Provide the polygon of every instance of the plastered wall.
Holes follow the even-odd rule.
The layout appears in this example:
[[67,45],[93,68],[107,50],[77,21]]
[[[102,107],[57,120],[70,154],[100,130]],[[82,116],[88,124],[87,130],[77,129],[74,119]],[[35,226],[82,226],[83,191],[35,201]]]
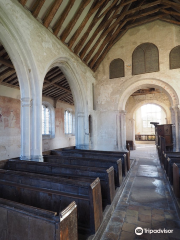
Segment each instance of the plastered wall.
[[[180,90],[180,69],[169,70],[169,54],[172,48],[180,44],[180,28],[179,26],[163,22],[158,20],[129,30],[127,32],[110,50],[96,72],[95,75],[97,81],[95,87],[95,107],[98,113],[97,116],[97,126],[101,125],[101,131],[98,136],[97,140],[96,147],[103,149],[102,141],[106,147],[108,143],[108,148],[114,149],[114,143],[117,142],[117,126],[116,122],[120,111],[125,110],[126,112],[126,119],[131,109],[132,106],[125,106],[130,95],[137,90],[144,87],[154,87],[160,89],[164,95],[155,97],[151,95],[147,101],[148,102],[153,100],[160,101],[161,96],[167,108],[179,102]],[[156,72],[136,75],[132,76],[132,54],[135,48],[139,45],[148,42],[157,45],[159,52],[159,66],[160,70]],[[123,59],[125,67],[125,77],[109,79],[109,66],[111,61],[117,58]],[[110,141],[104,134],[105,129],[112,129],[110,134],[112,141]],[[126,120],[126,127],[132,132]],[[133,98],[134,104],[139,104],[139,100],[135,102]],[[105,120],[111,118],[111,123]],[[103,118],[104,119],[103,126],[101,123]]]
[[[19,157],[21,148],[21,131],[20,124],[21,126],[20,115],[21,109],[20,90],[7,87],[1,85],[0,88],[0,160],[2,160],[10,158]],[[58,102],[55,111],[55,137],[51,139],[43,139],[42,143],[42,147],[43,151],[51,150],[52,149],[71,146],[75,145],[75,135],[66,135],[64,132],[64,111],[67,109],[71,109],[75,113],[75,107],[71,105],[62,102]],[[43,98],[43,101],[46,101],[53,105],[54,103],[52,99],[47,98]]]

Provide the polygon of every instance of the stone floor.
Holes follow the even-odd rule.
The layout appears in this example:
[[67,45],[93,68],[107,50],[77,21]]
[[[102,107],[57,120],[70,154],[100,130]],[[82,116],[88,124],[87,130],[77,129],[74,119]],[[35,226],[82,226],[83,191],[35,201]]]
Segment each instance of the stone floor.
[[[119,201],[102,237],[101,240],[123,240],[146,239],[158,240],[165,239],[173,240],[176,239],[180,239],[180,221],[172,198],[167,186],[167,181],[165,177],[164,172],[160,165],[156,152],[155,145],[141,145],[137,145],[137,150],[131,152],[131,158],[135,158],[136,162],[131,171],[128,181]],[[166,230],[173,230],[172,233],[149,233],[146,231],[154,230],[163,231]],[[143,234],[139,235],[135,234],[135,229],[140,226],[143,230]]]

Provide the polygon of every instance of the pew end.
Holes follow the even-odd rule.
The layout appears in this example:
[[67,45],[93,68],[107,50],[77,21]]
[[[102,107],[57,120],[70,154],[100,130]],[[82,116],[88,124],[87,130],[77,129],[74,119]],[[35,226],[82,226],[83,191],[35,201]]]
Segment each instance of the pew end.
[[173,165],[173,187],[174,193],[177,198],[180,198],[180,166],[178,166],[175,162]]

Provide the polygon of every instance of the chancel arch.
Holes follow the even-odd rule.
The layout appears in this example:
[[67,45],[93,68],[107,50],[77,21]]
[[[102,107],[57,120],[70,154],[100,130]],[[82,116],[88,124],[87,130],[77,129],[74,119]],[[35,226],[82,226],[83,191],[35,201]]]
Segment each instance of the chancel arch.
[[[168,84],[160,80],[156,79],[145,79],[136,82],[133,84],[129,85],[128,84],[126,89],[122,94],[119,100],[117,119],[118,118],[117,126],[118,138],[118,145],[119,149],[124,149],[126,144],[126,114],[127,116],[126,108],[126,104],[129,98],[132,94],[140,89],[153,88],[159,89],[160,91],[166,95],[169,101],[170,105],[171,119],[171,123],[174,124],[173,133],[174,140],[175,150],[179,149],[179,119],[179,99],[175,90]],[[123,126],[123,130],[119,123],[119,119],[120,119],[120,122]]]
[[132,75],[142,74],[146,73],[155,72],[159,71],[159,53],[158,49],[154,44],[150,43],[144,43],[138,46],[137,46],[133,53],[132,58]]

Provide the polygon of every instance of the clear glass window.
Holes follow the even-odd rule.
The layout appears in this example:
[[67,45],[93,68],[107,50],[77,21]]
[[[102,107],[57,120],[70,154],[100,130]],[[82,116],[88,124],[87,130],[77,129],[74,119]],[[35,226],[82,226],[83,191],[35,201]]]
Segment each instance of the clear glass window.
[[50,120],[50,109],[44,105],[42,105],[42,134],[45,135],[51,134],[50,133],[50,125],[51,127]]

